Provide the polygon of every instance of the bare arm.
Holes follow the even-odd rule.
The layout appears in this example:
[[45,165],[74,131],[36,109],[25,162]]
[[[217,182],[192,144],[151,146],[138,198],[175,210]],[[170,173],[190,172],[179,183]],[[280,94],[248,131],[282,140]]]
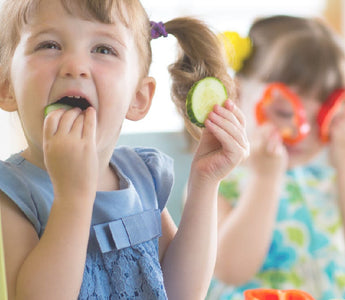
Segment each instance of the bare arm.
[[275,178],[276,182],[270,178],[258,178],[254,177],[248,180],[245,193],[240,197],[238,205],[235,207],[220,226],[219,231],[219,247],[215,272],[216,277],[229,284],[239,285],[252,278],[261,266],[266,256],[270,242],[276,215],[280,190],[281,178]]
[[[7,268],[10,280],[8,284],[10,293],[10,299],[41,300],[52,299],[77,299],[82,281],[89,234],[93,203],[95,196],[97,184],[97,165],[88,163],[98,161],[93,141],[95,134],[95,116],[94,111],[88,111],[85,115],[74,109],[67,112],[59,111],[52,112],[45,120],[44,141],[44,156],[46,165],[54,187],[54,200],[46,227],[41,239],[38,239],[37,234],[31,225],[13,204],[10,204],[9,199],[2,195],[4,228]],[[14,247],[22,249],[13,252]]]
[[37,234],[32,225],[12,202],[2,194],[1,199],[2,214],[4,226],[4,241],[6,257],[6,266],[8,281],[9,299],[77,299],[82,278],[84,267],[89,230],[87,226],[89,219],[73,214],[73,211],[68,212],[68,208],[60,205],[54,205],[44,234],[39,241]]
[[261,138],[252,142],[251,153],[248,163],[248,167],[251,173],[248,179],[244,193],[240,197],[238,203],[223,220],[219,227],[219,240],[217,260],[215,271],[215,276],[227,283],[237,285],[241,284],[252,278],[261,266],[267,253],[270,243],[278,205],[279,197],[283,180],[283,175],[286,167],[287,159],[285,150],[281,144],[280,139],[275,135],[273,127],[269,125],[260,129],[256,136]]
[[214,270],[217,248],[217,195],[219,183],[248,153],[248,145],[245,133],[243,116],[240,111],[228,101],[225,108],[215,107],[214,112],[210,114],[198,148],[193,160],[188,185],[187,198],[178,231],[166,250],[162,264],[164,278],[169,299],[204,299]]
[[[187,201],[181,221],[176,235],[165,254],[162,266],[169,299],[203,299],[206,293],[209,284],[210,276],[213,272],[216,252],[217,234],[217,229],[215,225],[217,220],[216,209],[210,205],[206,205],[199,202],[198,193],[195,193],[195,197],[191,201]],[[209,192],[209,194],[204,193],[202,196],[209,196],[209,199],[213,199],[216,195],[216,188],[213,193]],[[191,209],[195,205],[199,206],[198,211]],[[195,239],[198,234],[203,237],[199,239]],[[215,201],[208,201],[215,206]],[[208,277],[203,275],[208,273]],[[201,188],[200,193],[204,192]]]
[[0,201],[3,232],[4,246],[7,282],[8,288],[8,298],[11,300],[16,298],[16,289],[17,275],[26,257],[37,244],[39,240],[37,234],[32,225],[26,218],[15,204],[4,194],[0,191]]

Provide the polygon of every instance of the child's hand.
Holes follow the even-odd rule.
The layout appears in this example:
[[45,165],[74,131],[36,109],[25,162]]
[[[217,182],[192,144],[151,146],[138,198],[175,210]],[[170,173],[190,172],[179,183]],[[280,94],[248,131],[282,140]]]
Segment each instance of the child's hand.
[[330,130],[330,160],[333,166],[337,169],[342,168],[342,170],[345,170],[345,114],[343,114],[336,117],[332,122],[332,124]]
[[193,167],[195,167],[199,175],[217,182],[227,176],[230,171],[234,168],[244,159],[249,155],[249,145],[246,134],[244,117],[241,111],[228,99],[222,107],[216,104],[213,110],[208,116],[205,122],[205,129],[202,134],[200,142],[193,161]]
[[93,200],[96,191],[98,178],[98,160],[96,148],[96,116],[94,108],[89,108],[83,112],[77,108],[66,111],[60,109],[52,112],[45,118],[43,138],[43,144],[45,164],[53,184],[55,197],[62,199],[73,197],[83,198],[83,196],[88,197]]
[[281,174],[287,169],[288,159],[288,155],[285,147],[283,143],[282,144],[282,139],[278,131],[273,124],[269,123],[265,123],[260,126],[252,133],[251,140],[251,153],[249,158],[248,163],[252,171],[257,175],[274,176]]

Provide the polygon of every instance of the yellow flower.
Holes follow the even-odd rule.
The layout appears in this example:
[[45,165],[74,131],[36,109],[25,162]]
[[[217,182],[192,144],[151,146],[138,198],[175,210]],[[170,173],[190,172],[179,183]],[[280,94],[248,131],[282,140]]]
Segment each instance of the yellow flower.
[[237,72],[242,68],[244,60],[249,57],[252,51],[252,45],[251,41],[249,37],[242,37],[236,32],[226,31],[219,35],[219,38],[223,45],[226,53],[227,59],[229,65],[233,70]]

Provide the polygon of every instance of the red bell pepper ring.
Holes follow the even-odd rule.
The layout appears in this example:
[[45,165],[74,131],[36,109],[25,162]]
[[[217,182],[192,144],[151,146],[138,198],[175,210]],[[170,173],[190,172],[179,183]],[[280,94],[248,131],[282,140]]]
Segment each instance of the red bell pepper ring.
[[245,300],[315,300],[311,295],[304,291],[291,289],[292,290],[284,290],[266,289],[262,288],[264,289],[255,289],[247,290],[244,292]]
[[255,112],[257,123],[260,125],[268,121],[269,121],[264,109],[266,106],[270,105],[273,100],[273,95],[274,91],[278,90],[282,94],[286,100],[290,102],[294,112],[294,119],[293,121],[297,130],[297,134],[293,137],[291,130],[285,130],[281,132],[282,137],[285,144],[293,145],[303,140],[310,131],[310,127],[306,119],[305,111],[303,106],[298,96],[291,91],[285,84],[281,83],[270,83],[264,92],[263,96],[257,103],[255,108]]
[[325,143],[329,142],[329,132],[331,123],[336,112],[338,112],[340,107],[345,99],[345,89],[335,89],[337,90],[333,91],[326,101],[321,107],[317,117],[317,122],[319,127],[320,137],[321,141]]

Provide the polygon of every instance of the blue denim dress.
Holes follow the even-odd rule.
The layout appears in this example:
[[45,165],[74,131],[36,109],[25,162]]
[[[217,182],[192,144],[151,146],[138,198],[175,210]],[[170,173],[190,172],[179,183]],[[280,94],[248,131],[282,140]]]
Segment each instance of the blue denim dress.
[[[161,234],[161,212],[165,206],[173,184],[173,162],[171,158],[155,149],[120,147],[115,149],[110,163],[120,179],[120,189],[116,191],[104,192],[97,192],[94,207],[83,280],[78,299],[167,299],[158,254],[158,239]],[[47,172],[33,165],[27,161],[19,154],[15,154],[4,162],[0,162],[0,189],[18,206],[35,228],[39,237],[43,235],[53,201],[53,188]]]

